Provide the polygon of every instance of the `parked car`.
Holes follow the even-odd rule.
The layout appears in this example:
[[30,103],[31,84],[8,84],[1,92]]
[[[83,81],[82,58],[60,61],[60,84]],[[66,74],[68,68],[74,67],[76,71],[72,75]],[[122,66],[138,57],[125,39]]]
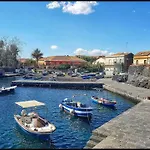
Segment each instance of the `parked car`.
[[56,75],[59,76],[65,76],[65,74],[60,72],[56,72]]
[[77,74],[72,74],[71,77],[77,77],[79,75]]

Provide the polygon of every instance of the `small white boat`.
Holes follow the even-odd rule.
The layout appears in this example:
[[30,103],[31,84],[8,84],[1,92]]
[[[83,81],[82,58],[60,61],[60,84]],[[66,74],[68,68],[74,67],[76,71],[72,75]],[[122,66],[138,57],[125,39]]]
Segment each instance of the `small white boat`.
[[35,109],[37,107],[41,106],[45,106],[45,104],[41,102],[39,102],[35,100],[31,100],[29,101],[15,102],[15,103],[23,108],[22,112],[21,110],[21,115],[14,115],[14,120],[15,118],[16,122],[19,126],[24,132],[29,134],[33,136],[39,136],[37,137],[47,138],[50,134],[56,130],[56,127],[51,123],[44,118],[39,115],[38,113],[34,112],[26,113],[28,112],[24,109],[27,108],[31,108],[31,107]]
[[9,87],[4,87],[0,88],[0,94],[3,94],[11,92],[15,90],[16,87],[17,89],[17,86],[13,86]]

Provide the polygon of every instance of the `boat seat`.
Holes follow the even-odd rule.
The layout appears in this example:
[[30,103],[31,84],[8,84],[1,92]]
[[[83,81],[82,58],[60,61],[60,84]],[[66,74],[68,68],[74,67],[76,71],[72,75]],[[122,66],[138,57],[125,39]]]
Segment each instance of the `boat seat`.
[[32,126],[36,128],[39,127],[37,128],[45,126],[45,124],[43,124],[42,120],[38,118],[33,118],[32,121]]
[[21,117],[21,121],[23,124],[27,123],[25,124],[30,124],[32,122],[32,118],[28,116],[23,116]]
[[17,119],[20,119],[22,117],[20,115],[16,115]]

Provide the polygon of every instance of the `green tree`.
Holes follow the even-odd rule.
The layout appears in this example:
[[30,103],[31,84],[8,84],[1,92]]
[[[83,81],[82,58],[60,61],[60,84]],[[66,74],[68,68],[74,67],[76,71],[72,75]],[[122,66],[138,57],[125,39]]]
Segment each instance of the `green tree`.
[[16,37],[14,37],[10,39],[7,37],[2,37],[0,40],[0,66],[3,67],[11,67],[16,68],[18,65],[18,60],[19,54],[21,51],[21,47],[23,43]]
[[90,56],[80,55],[75,56],[79,58],[80,58],[88,62],[92,63],[97,60],[97,57]]
[[86,65],[82,66],[82,70],[83,69],[90,72],[100,72],[104,70],[104,65],[99,63],[95,64],[91,64],[89,61]]
[[36,65],[36,61],[32,59],[27,59],[25,63],[25,66],[30,67],[34,67]]
[[114,66],[114,71],[115,69],[114,73],[116,74],[120,73],[124,71],[124,64],[122,63],[115,63]]
[[70,65],[68,64],[60,64],[57,68],[57,69],[64,70],[65,70],[70,68]]
[[32,57],[36,59],[36,63],[38,67],[38,62],[41,57],[42,59],[43,54],[38,48],[34,50],[32,54]]

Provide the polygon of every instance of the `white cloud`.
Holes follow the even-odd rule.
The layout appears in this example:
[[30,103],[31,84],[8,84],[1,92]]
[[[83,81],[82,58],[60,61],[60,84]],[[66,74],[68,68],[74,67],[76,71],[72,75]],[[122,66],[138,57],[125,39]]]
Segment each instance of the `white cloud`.
[[61,2],[53,1],[55,2],[51,2],[45,6],[49,9],[52,9],[62,7],[62,11],[65,13],[69,13],[77,15],[82,14],[86,15],[94,12],[95,10],[94,11],[93,7],[99,4],[95,1],[84,1],[68,2]]
[[95,56],[99,56],[103,55],[106,56],[114,54],[115,53],[110,52],[106,50],[95,49],[91,50],[86,50],[82,48],[77,48],[74,52],[75,55],[82,55]]
[[57,49],[59,47],[57,45],[53,45],[52,44],[51,49]]
[[59,2],[55,1],[52,2],[46,5],[47,8],[50,9],[59,8],[60,6]]
[[81,49],[83,48],[79,48],[77,49],[73,52],[77,55],[86,55],[87,54],[87,50]]

